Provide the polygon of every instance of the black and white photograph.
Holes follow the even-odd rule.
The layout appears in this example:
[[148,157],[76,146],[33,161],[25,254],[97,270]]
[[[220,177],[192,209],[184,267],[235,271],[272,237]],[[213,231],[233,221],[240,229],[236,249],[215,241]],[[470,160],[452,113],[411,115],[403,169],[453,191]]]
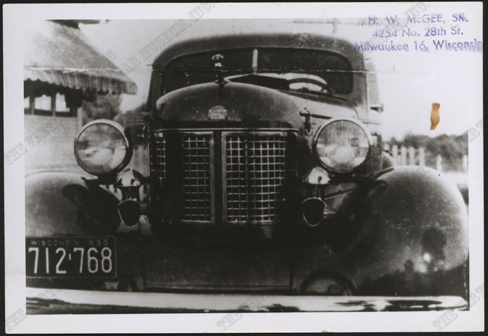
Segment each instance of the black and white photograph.
[[429,2],[385,3],[194,3],[170,4],[6,5],[4,20],[5,97],[4,114],[6,333],[176,332],[222,332],[484,331],[483,150],[482,3]]

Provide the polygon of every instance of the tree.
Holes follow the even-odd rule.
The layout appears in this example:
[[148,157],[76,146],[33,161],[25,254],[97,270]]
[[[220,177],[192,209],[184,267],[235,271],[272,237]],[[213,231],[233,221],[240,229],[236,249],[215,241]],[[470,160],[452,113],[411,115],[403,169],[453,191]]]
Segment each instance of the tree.
[[120,95],[110,94],[110,93],[105,95],[95,94],[93,101],[83,100],[83,125],[93,120],[102,119],[107,119],[112,120],[116,115],[120,113],[120,107],[121,99]]
[[462,170],[463,168],[462,164],[464,155],[468,155],[468,138],[466,133],[456,136],[443,134],[434,138],[424,135],[416,135],[408,131],[403,137],[403,139],[399,140],[393,138],[389,141],[391,145],[419,148],[421,147],[425,148],[425,162],[427,166],[436,167],[437,159],[438,154],[442,157],[443,170]]

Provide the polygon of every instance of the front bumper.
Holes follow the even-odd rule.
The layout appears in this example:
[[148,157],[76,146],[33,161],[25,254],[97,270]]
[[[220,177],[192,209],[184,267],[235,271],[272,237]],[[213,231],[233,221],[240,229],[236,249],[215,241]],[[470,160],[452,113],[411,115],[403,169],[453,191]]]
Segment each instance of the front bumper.
[[[233,294],[183,294],[161,293],[119,292],[83,291],[79,290],[57,290],[37,288],[27,288],[27,314],[71,314],[134,313],[199,313],[256,312],[348,312],[371,311],[420,311],[467,310],[468,304],[463,298],[452,296],[424,297],[372,297],[350,296],[295,296],[256,294],[251,295]],[[52,293],[49,297],[46,293]]]

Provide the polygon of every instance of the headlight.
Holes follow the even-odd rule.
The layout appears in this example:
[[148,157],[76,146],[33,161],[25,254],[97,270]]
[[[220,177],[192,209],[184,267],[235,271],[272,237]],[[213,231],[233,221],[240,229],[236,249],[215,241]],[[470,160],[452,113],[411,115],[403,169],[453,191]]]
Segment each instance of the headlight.
[[369,154],[372,141],[367,129],[358,121],[350,119],[333,119],[319,128],[313,142],[313,148],[316,155],[323,166],[328,170],[339,173],[347,173],[355,170],[365,163]]
[[106,120],[96,120],[89,123],[83,127],[75,140],[74,147],[75,156],[78,163],[84,170],[93,175],[104,175],[121,171],[130,161],[132,154],[132,149],[121,125],[112,121]]

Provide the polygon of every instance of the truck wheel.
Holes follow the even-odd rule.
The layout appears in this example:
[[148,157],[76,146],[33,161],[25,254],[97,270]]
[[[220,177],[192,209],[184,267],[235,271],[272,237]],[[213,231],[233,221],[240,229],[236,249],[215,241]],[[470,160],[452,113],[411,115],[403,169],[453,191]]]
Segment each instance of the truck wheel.
[[137,287],[136,286],[133,280],[128,277],[120,277],[115,281],[105,281],[101,284],[100,289],[100,290],[105,291],[110,291],[131,292],[135,292]]
[[351,282],[336,275],[330,275],[320,274],[318,275],[312,276],[304,281],[301,287],[301,291],[300,291],[302,295],[317,295],[340,296],[351,296],[354,290],[354,286]]
[[117,291],[132,292],[136,291],[136,286],[133,280],[128,278],[120,278],[117,284]]

